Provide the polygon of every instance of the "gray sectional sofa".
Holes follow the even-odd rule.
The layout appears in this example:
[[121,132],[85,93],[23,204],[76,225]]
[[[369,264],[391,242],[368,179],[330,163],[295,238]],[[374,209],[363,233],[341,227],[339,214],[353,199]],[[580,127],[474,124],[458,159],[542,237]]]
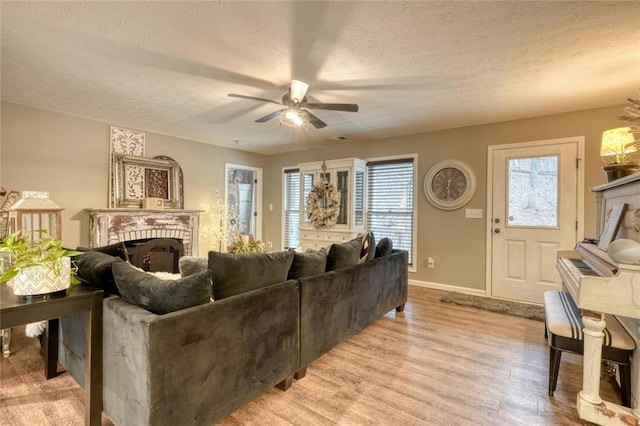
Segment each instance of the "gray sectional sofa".
[[[285,390],[291,385],[293,377],[302,378],[310,364],[333,347],[393,309],[402,310],[407,299],[407,252],[394,250],[390,253],[365,262],[310,276],[287,279],[254,289],[248,289],[213,302],[198,304],[159,315],[117,296],[105,297],[103,308],[103,409],[116,425],[174,425],[178,424],[211,425],[273,386]],[[60,323],[60,361],[79,383],[83,384],[84,354],[84,321],[80,315],[64,317]]]
[[402,312],[407,298],[408,268],[406,251],[395,251],[390,254],[358,265],[310,277],[299,279],[300,297],[300,368],[296,377],[300,378],[304,376],[307,366],[319,357],[341,342],[380,318],[393,309]]

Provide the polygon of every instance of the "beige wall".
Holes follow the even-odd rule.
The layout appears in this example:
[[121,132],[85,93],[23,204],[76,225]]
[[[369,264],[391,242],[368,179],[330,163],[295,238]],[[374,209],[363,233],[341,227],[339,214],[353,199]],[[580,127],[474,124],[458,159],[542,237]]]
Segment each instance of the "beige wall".
[[[410,275],[411,279],[484,290],[485,270],[485,221],[464,218],[464,209],[446,212],[432,207],[422,193],[422,183],[427,170],[435,163],[444,159],[459,159],[470,165],[478,180],[478,190],[466,208],[481,208],[486,212],[486,166],[487,146],[491,145],[576,136],[585,136],[585,236],[594,236],[594,198],[587,189],[606,181],[600,169],[599,143],[602,130],[620,126],[617,117],[625,105],[616,106],[551,116],[435,132],[370,142],[328,142],[324,148],[265,157],[172,137],[146,132],[147,156],[168,155],[179,162],[184,172],[186,209],[199,209],[215,201],[215,190],[224,193],[224,162],[264,168],[264,206],[263,239],[274,242],[274,247],[279,247],[281,240],[282,168],[302,162],[351,157],[370,158],[401,154],[418,153],[417,182],[417,244],[415,258],[417,272]],[[2,103],[0,182],[6,189],[25,189],[49,191],[53,199],[64,207],[63,239],[67,245],[88,244],[88,224],[84,208],[107,207],[107,185],[109,124],[7,103]],[[423,264],[427,256],[435,257],[437,267],[428,270]],[[273,210],[269,212],[268,205],[273,203]]]
[[[63,240],[67,246],[88,245],[88,216],[82,209],[107,207],[109,138],[110,124],[70,116],[3,102],[1,112],[2,126],[0,182],[8,190],[30,190],[49,191],[52,199],[64,208],[63,217]],[[166,155],[176,160],[182,167],[184,178],[185,209],[201,209],[216,202],[216,189],[224,196],[224,162],[262,167],[265,157],[257,155],[145,131],[146,156]]]
[[[622,112],[624,105],[611,107],[564,114],[435,132],[370,142],[355,142],[327,143],[326,148],[271,156],[266,170],[265,203],[273,203],[274,209],[266,215],[266,238],[274,241],[281,241],[280,212],[282,208],[281,171],[283,166],[294,166],[300,162],[347,157],[369,158],[400,154],[418,153],[417,184],[417,244],[415,256],[416,273],[410,274],[411,279],[481,290],[485,288],[485,220],[465,219],[464,210],[444,211],[435,208],[426,201],[422,187],[425,175],[430,167],[438,161],[446,159],[457,159],[465,162],[472,168],[478,181],[478,187],[474,197],[465,208],[482,208],[486,214],[486,177],[487,147],[491,145],[578,136],[585,136],[585,236],[594,236],[594,198],[587,188],[606,182],[600,168],[602,164],[599,154],[599,145],[602,131],[620,125],[616,117]],[[436,266],[433,270],[423,265],[428,256],[434,257]]]

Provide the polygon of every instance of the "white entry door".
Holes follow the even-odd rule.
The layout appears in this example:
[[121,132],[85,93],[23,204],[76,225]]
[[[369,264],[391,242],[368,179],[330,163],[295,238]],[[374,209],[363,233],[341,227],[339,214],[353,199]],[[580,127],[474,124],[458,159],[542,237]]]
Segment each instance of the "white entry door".
[[560,280],[555,267],[557,250],[573,248],[578,238],[578,181],[578,160],[579,144],[577,139],[552,141],[542,141],[538,144],[528,143],[523,146],[515,145],[490,147],[491,200],[490,252],[490,292],[493,297],[504,298],[542,304],[544,291],[561,289]]

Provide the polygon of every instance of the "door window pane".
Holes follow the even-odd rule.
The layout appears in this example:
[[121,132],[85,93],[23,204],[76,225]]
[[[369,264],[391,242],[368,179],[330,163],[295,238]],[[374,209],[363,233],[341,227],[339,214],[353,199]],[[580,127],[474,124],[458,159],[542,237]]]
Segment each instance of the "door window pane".
[[340,193],[341,205],[336,222],[337,225],[347,225],[347,215],[349,208],[348,202],[349,198],[348,189],[349,176],[348,178],[349,171],[337,171],[337,184],[336,182],[337,189]]
[[558,155],[552,156],[513,158],[508,160],[508,198],[507,203],[508,207],[507,222],[509,226],[537,227],[558,227]]

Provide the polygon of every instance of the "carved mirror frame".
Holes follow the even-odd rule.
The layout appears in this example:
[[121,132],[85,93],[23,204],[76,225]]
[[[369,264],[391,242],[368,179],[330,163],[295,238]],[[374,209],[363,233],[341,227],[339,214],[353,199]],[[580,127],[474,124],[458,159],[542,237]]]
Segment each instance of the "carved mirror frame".
[[144,198],[159,198],[163,200],[164,208],[173,209],[183,209],[183,191],[180,166],[176,161],[166,158],[149,158],[114,154],[115,199],[117,208],[142,208]]

